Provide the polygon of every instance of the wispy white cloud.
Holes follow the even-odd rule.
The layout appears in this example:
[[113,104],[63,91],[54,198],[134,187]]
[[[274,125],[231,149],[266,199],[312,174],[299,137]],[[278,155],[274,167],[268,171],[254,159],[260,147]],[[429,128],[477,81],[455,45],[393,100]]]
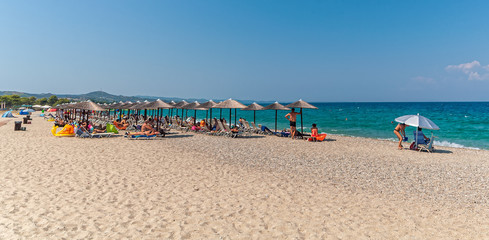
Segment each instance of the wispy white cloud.
[[464,74],[468,76],[468,80],[489,80],[489,65],[485,66],[482,66],[479,61],[475,60],[473,61],[468,63],[464,63],[456,65],[449,65],[444,69],[447,71],[463,72]]

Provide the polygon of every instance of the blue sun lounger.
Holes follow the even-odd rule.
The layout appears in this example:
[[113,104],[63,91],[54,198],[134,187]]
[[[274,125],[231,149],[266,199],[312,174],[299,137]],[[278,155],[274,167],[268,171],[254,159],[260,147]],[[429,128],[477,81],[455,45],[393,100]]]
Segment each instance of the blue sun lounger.
[[124,136],[131,140],[147,140],[156,139],[157,135],[133,135],[129,136]]

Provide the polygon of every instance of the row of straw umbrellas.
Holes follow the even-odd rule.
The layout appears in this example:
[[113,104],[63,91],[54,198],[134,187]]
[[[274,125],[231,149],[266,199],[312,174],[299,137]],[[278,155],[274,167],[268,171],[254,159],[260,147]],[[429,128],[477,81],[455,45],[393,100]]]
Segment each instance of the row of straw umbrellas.
[[[196,117],[196,111],[201,110],[210,111],[210,119],[212,119],[212,109],[220,109],[220,115],[222,115],[222,109],[229,109],[229,125],[231,125],[232,108],[235,112],[235,125],[236,123],[236,113],[237,109],[245,110],[254,112],[253,120],[256,124],[256,111],[265,110],[275,110],[275,132],[277,132],[277,118],[279,110],[290,110],[290,108],[305,109],[316,109],[318,108],[306,102],[301,99],[285,106],[277,102],[271,104],[265,107],[255,102],[247,106],[233,99],[230,99],[217,103],[211,100],[204,103],[194,102],[188,103],[187,101],[183,100],[177,103],[173,101],[167,103],[159,99],[151,102],[147,101],[141,102],[121,102],[109,104],[98,104],[91,101],[90,100],[76,103],[71,103],[63,104],[58,106],[59,109],[75,109],[82,110],[79,114],[87,114],[91,111],[107,111],[111,109],[115,109],[132,111],[137,116],[144,115],[145,118],[147,114],[147,110],[156,110],[156,116],[162,116],[163,109],[167,109],[172,112],[170,113],[173,117],[173,109],[175,109],[178,116],[178,109],[181,109],[183,115],[183,110],[194,110],[194,120]],[[303,119],[301,113],[301,131],[303,134]],[[121,116],[123,111],[118,111]],[[114,115],[117,113],[114,110]]]

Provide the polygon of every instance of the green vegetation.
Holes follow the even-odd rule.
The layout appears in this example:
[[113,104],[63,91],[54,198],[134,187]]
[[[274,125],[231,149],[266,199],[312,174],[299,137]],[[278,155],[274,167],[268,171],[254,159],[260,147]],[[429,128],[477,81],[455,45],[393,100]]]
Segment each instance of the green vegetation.
[[7,106],[7,108],[17,108],[23,105],[48,105],[55,106],[59,104],[65,103],[69,103],[70,101],[69,99],[65,98],[58,98],[57,96],[53,95],[47,99],[48,98],[44,98],[36,99],[38,98],[32,96],[30,97],[22,97],[16,94],[12,94],[14,95],[6,95],[0,96],[0,102],[5,102]]

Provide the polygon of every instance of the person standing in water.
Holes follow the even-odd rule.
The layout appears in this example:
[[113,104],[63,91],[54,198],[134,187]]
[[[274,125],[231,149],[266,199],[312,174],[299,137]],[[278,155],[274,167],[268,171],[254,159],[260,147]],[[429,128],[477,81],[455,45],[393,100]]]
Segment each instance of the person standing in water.
[[394,130],[394,132],[399,139],[399,144],[398,146],[399,150],[402,150],[403,146],[402,147],[402,142],[404,138],[406,136],[405,132],[406,124],[402,123],[399,123]]
[[295,109],[293,108],[291,108],[291,112],[286,115],[285,116],[286,119],[290,121],[291,138],[294,139],[297,129],[296,131],[296,119],[297,115],[302,114],[302,108],[301,111],[299,113],[295,112]]

